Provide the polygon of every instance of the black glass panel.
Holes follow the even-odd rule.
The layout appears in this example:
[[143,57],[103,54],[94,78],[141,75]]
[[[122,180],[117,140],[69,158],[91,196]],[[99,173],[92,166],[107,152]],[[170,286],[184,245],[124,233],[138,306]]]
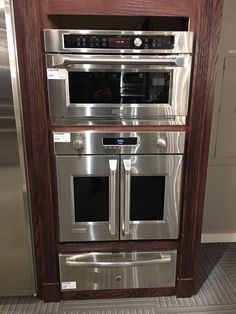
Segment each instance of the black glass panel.
[[157,220],[163,220],[164,212],[164,205],[165,183],[165,176],[131,176],[131,193],[130,216],[130,220],[133,221],[152,220],[150,221]]
[[70,102],[73,103],[120,103],[120,73],[108,72],[69,72],[69,82]]
[[123,74],[116,72],[69,72],[69,82],[70,102],[74,103],[145,103],[149,104],[156,103],[170,103],[170,88],[171,72],[148,72],[136,73],[132,72]]
[[171,76],[170,72],[160,72],[148,73],[145,72],[141,73],[126,73],[123,75],[123,79],[121,91],[121,95],[122,97],[121,102],[124,103],[169,103],[170,93],[169,87],[170,85],[170,80]]
[[109,221],[109,177],[74,177],[74,195],[75,217],[75,221],[78,222]]

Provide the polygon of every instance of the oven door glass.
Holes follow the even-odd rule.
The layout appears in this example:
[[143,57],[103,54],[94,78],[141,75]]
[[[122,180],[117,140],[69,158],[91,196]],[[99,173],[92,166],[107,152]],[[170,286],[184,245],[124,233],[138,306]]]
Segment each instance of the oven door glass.
[[130,221],[162,221],[164,218],[164,208],[165,182],[166,177],[164,176],[131,176],[131,180],[130,185],[131,185],[130,194]]
[[90,176],[86,177],[74,176],[73,178],[74,194],[74,207],[75,223],[90,222],[109,221],[109,177],[105,176],[104,177],[98,176]]
[[110,103],[125,104],[129,104],[133,103],[140,104],[153,104],[157,103],[162,104],[170,102],[170,84],[172,76],[172,71],[164,71],[152,72],[140,72],[136,73],[132,72],[93,72],[95,71],[87,72],[69,72],[69,95],[71,104],[77,104],[82,103],[91,104],[102,103],[106,104]]
[[118,157],[100,156],[57,156],[56,159],[58,190],[59,217],[60,233],[60,242],[79,241],[101,241],[118,239],[118,222],[119,218],[118,214],[119,196],[118,178],[119,174],[118,163]]
[[129,239],[173,239],[178,238],[179,224],[179,204],[181,180],[182,156],[176,155],[141,156],[127,156],[121,157],[121,223],[120,237],[124,240]]

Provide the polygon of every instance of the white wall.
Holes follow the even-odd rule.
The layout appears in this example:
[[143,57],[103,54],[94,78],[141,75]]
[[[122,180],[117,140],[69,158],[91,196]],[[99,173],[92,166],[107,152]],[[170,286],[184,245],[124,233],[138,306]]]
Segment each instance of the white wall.
[[225,0],[224,5],[222,30],[219,48],[218,75],[216,84],[215,99],[212,128],[208,167],[207,185],[206,190],[204,218],[203,227],[202,242],[221,242],[236,241],[236,0]]

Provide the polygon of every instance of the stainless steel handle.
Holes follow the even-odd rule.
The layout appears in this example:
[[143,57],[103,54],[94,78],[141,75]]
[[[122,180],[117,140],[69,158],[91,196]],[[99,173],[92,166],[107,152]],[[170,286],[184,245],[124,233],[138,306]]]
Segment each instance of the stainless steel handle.
[[124,228],[123,233],[124,231],[124,235],[129,235],[130,214],[130,198],[131,182],[130,178],[131,166],[131,160],[123,160],[125,172],[125,188],[124,207]]
[[114,236],[115,236],[116,232],[115,217],[116,205],[116,197],[115,199],[116,191],[116,176],[117,164],[117,160],[109,160],[110,173],[109,182],[109,230],[111,235]]
[[80,261],[77,259],[81,258],[81,255],[77,255],[70,257],[66,258],[65,264],[67,265],[85,267],[95,267],[100,268],[111,267],[131,267],[147,265],[154,264],[167,263],[171,262],[171,256],[167,254],[160,254],[160,258],[147,260],[134,261],[114,262],[100,262],[94,261],[95,262],[84,261]]
[[109,64],[115,64],[119,65],[128,64],[153,65],[161,65],[178,66],[183,67],[185,62],[185,56],[168,56],[164,57],[164,56],[160,57],[156,56],[147,56],[145,57],[136,55],[134,56],[123,56],[117,57],[111,56],[107,56],[81,55],[83,56],[69,57],[70,56],[63,57],[61,56],[57,57],[57,56],[53,58],[53,67],[67,67],[72,65],[81,64],[98,64],[102,65]]

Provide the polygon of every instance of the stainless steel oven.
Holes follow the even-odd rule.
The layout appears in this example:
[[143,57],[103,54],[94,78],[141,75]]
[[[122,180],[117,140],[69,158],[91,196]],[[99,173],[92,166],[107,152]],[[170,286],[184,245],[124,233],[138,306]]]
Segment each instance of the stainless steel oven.
[[51,117],[54,124],[100,124],[104,123],[129,124],[184,124],[187,117],[190,80],[193,36],[192,32],[167,32],[97,31],[75,30],[44,30],[47,72],[48,93]]
[[182,159],[184,150],[185,132],[120,132],[116,133],[87,131],[73,133],[53,132],[56,163],[60,234],[60,242],[89,241],[106,241],[123,240],[174,239],[178,238],[179,228],[180,197],[181,185]]

